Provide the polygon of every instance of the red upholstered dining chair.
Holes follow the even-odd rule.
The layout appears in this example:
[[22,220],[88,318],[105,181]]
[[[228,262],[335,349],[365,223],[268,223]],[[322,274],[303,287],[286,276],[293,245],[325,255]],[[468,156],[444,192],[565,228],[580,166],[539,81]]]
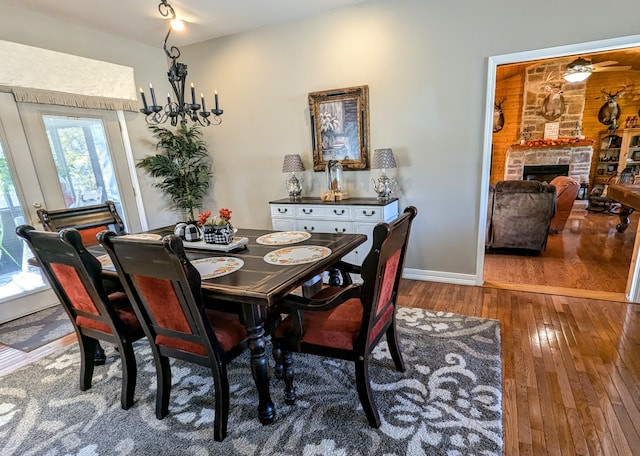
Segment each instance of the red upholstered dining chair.
[[120,235],[125,233],[125,229],[124,224],[115,207],[115,205],[111,200],[104,203],[88,206],[53,210],[39,209],[37,213],[41,223],[46,231],[57,232],[65,228],[74,228],[80,232],[83,243],[87,246],[97,244],[96,235],[103,230],[110,229]]
[[85,249],[78,231],[74,229],[66,229],[58,233],[36,231],[34,227],[27,225],[20,225],[15,232],[27,242],[50,284],[70,318],[78,339],[81,357],[80,380],[80,391],[90,389],[94,370],[96,346],[100,340],[116,344],[122,363],[122,380],[121,405],[123,409],[128,409],[133,403],[137,372],[136,363],[132,343],[145,335],[125,293],[118,292],[107,295],[102,284],[102,267],[99,261]]
[[214,302],[207,302],[201,291],[201,275],[186,257],[182,241],[175,235],[166,236],[162,241],[150,241],[117,237],[114,232],[105,231],[98,235],[99,242],[109,253],[151,344],[157,375],[156,418],[161,419],[167,415],[171,388],[171,372],[169,357],[196,363],[210,368],[214,380],[215,400],[214,439],[221,442],[226,436],[229,407],[229,388],[226,365],[248,347],[247,333],[237,314],[213,310]]
[[[282,366],[285,385],[285,401],[290,404],[295,403],[296,397],[293,381],[294,374],[292,352],[306,353],[352,361],[355,365],[356,382],[359,398],[370,425],[376,428],[380,427],[380,420],[369,382],[369,355],[384,335],[397,371],[404,372],[404,364],[397,340],[395,317],[397,294],[412,221],[417,214],[416,208],[411,206],[406,208],[401,216],[390,224],[380,223],[373,229],[373,245],[360,268],[340,262],[336,266],[342,269],[344,279],[343,286],[325,288],[309,299],[290,294],[281,306],[291,313],[276,329],[272,337],[276,359],[276,375],[281,376],[277,369]],[[354,285],[349,278],[349,273],[360,273],[363,280],[362,285]]]

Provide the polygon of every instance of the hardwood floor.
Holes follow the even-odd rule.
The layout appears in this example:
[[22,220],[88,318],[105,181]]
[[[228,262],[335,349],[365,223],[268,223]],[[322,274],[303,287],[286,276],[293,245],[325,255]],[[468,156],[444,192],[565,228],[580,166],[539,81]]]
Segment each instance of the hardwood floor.
[[593,455],[622,456],[640,454],[640,305],[634,304],[526,292],[486,287],[477,287],[403,280],[399,303],[402,305],[500,320],[502,360],[504,455]]
[[633,213],[630,218],[631,224],[624,233],[617,233],[616,226],[619,222],[619,216],[606,213],[587,212],[586,217],[579,227],[573,228],[568,224],[561,234],[549,234],[546,250],[536,256],[518,255],[511,252],[487,252],[485,256],[484,277],[486,286],[563,294],[585,297],[592,297],[624,301],[629,271],[640,213]]

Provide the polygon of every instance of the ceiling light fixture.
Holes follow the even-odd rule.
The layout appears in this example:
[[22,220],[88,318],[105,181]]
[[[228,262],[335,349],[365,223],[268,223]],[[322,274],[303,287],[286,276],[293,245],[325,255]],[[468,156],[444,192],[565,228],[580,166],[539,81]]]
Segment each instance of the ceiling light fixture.
[[563,78],[568,82],[580,82],[585,81],[589,77],[590,77],[594,69],[591,65],[591,62],[585,59],[580,57],[567,65],[565,73],[563,74]]
[[[185,102],[185,88],[187,73],[187,65],[177,61],[181,54],[176,45],[167,50],[167,41],[173,28],[180,31],[184,27],[184,23],[177,18],[174,10],[167,0],[161,0],[158,9],[162,17],[170,18],[171,24],[164,40],[163,47],[166,54],[172,61],[167,76],[174,93],[175,100],[172,100],[171,95],[167,94],[167,103],[163,106],[157,104],[154,88],[149,84],[152,104],[148,106],[145,94],[141,87],[140,92],[143,106],[140,110],[146,117],[147,124],[154,125],[162,124],[169,120],[172,126],[176,126],[179,118],[181,124],[186,124],[189,119],[203,126],[218,125],[222,122],[221,116],[224,110],[219,109],[218,91],[214,91],[214,109],[207,111],[205,103],[204,94],[200,93],[200,104],[196,103],[195,87],[191,82],[191,103]],[[213,113],[213,123],[209,118]]]

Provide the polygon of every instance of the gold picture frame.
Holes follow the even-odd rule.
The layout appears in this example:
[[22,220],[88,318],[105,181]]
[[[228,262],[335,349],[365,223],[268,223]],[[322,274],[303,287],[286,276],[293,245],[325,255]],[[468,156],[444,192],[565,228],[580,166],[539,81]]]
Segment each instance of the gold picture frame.
[[323,171],[330,160],[339,160],[345,170],[363,170],[368,169],[369,145],[369,118],[368,85],[309,93],[308,98],[312,133],[313,163],[315,171]]

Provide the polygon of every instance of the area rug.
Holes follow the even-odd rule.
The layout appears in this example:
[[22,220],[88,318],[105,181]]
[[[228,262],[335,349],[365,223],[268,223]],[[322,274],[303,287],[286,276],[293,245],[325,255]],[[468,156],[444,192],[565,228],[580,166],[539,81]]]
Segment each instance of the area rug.
[[0,343],[24,352],[29,352],[46,344],[62,337],[74,331],[73,327],[68,316],[61,305],[57,305],[0,325]]
[[107,347],[107,364],[96,368],[92,388],[84,393],[78,390],[79,362],[77,344],[0,379],[0,452],[3,456],[54,455],[278,455],[502,455],[500,335],[499,321],[401,307],[398,312],[400,342],[407,369],[405,373],[395,372],[386,342],[380,342],[372,355],[370,377],[382,422],[380,429],[370,428],[357,397],[353,364],[309,355],[295,355],[297,402],[292,407],[284,404],[281,381],[271,378],[271,393],[278,414],[273,424],[262,427],[257,418],[257,395],[250,371],[248,353],[232,362],[229,371],[231,398],[228,434],[223,442],[213,441],[213,405],[212,378],[207,369],[179,361],[172,363],[173,382],[169,416],[159,421],[154,415],[156,383],[154,367],[148,344],[143,340],[135,343],[139,370],[134,405],[127,411],[120,409],[121,374],[119,358],[113,348]]

